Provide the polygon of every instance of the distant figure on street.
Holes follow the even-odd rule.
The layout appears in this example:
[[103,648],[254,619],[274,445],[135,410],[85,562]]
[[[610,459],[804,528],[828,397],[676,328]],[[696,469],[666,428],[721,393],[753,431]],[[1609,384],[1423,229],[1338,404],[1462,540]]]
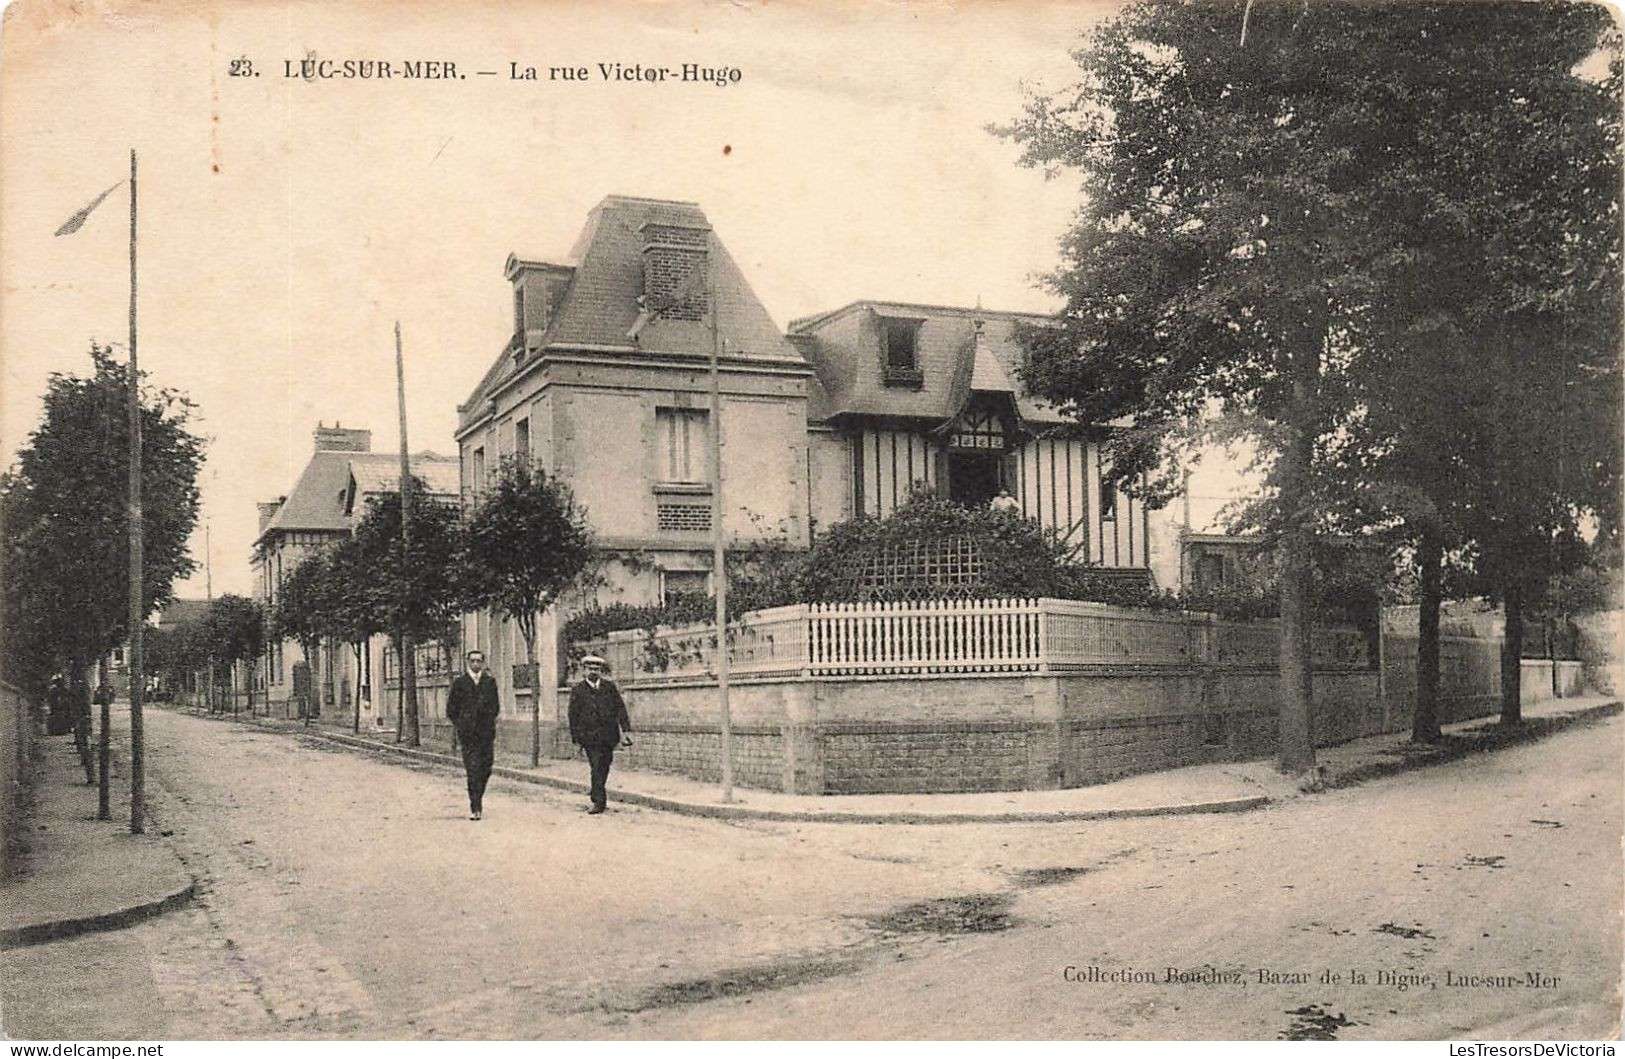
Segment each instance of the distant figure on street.
[[1020,504],[1010,493],[1007,489],[1000,489],[996,496],[989,502],[989,508],[994,511],[1005,512],[1020,512]]
[[493,766],[496,719],[500,708],[497,683],[484,669],[485,661],[482,651],[474,650],[466,654],[466,672],[457,676],[450,685],[446,707],[447,717],[455,727],[465,765],[471,820],[481,820],[483,796]]
[[55,675],[51,679],[46,692],[46,698],[48,709],[48,734],[53,735],[67,734],[73,730],[75,720],[62,675]]
[[598,655],[587,655],[581,660],[586,676],[572,688],[569,703],[569,722],[572,741],[584,750],[590,765],[591,785],[589,814],[605,813],[607,799],[605,786],[617,744],[628,747],[632,745],[630,737],[631,726],[625,703],[616,685],[604,676],[608,664]]

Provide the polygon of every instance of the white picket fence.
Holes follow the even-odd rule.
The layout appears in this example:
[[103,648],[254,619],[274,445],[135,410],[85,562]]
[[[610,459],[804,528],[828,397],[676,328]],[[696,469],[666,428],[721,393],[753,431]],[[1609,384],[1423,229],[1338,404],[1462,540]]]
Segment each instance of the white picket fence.
[[[730,672],[743,676],[848,676],[910,674],[954,674],[1076,671],[1104,665],[1167,666],[1215,665],[1237,667],[1275,665],[1279,633],[1275,621],[1248,623],[1221,622],[1206,614],[1128,609],[1093,603],[1045,598],[878,603],[799,604],[749,613],[728,628]],[[714,675],[716,632],[709,622],[647,630],[624,630],[576,646],[606,658],[619,681],[705,679]],[[1367,668],[1366,640],[1352,627],[1316,628],[1313,654],[1318,668]]]

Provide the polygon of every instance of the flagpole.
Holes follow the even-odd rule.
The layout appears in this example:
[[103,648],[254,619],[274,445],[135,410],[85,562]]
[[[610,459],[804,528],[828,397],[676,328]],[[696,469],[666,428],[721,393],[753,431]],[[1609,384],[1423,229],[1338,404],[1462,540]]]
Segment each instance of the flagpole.
[[130,447],[129,467],[130,675],[131,833],[144,833],[144,729],[142,707],[144,687],[144,580],[141,413],[137,348],[137,156],[133,147],[130,152],[129,198],[130,203],[129,236],[130,288],[128,319],[129,372],[128,406]]
[[725,538],[723,525],[724,495],[720,410],[721,406],[719,369],[720,337],[714,263],[716,249],[709,237],[705,263],[710,317],[711,347],[709,367],[711,460],[714,474],[712,532],[715,621],[717,630],[716,667],[720,710],[720,739],[722,803],[733,802],[732,735],[729,689],[730,665],[727,638],[727,575],[725,563]]

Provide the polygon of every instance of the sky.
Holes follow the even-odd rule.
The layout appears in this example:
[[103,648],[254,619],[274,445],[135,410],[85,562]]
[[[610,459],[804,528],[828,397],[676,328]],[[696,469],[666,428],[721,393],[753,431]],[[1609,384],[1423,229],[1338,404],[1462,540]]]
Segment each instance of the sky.
[[[453,454],[456,410],[511,334],[511,292],[501,273],[508,254],[562,261],[595,203],[612,193],[698,201],[777,323],[865,298],[1045,311],[1059,307],[1035,280],[1058,263],[1057,242],[1079,202],[1077,182],[1018,167],[1017,148],[985,130],[1020,114],[1025,85],[1059,88],[1074,70],[1067,53],[1110,6],[1066,3],[534,3],[18,2],[7,9],[0,50],[0,442],[8,464],[36,424],[48,374],[89,370],[88,342],[125,342],[128,301],[128,190],[120,186],[72,237],[52,237],[59,224],[128,172],[130,148],[139,155],[139,353],[143,370],[194,399],[210,452],[201,479],[213,591],[248,593],[257,502],[287,493],[309,456],[317,422],[372,429],[375,451],[397,450],[393,323],[404,335],[410,448]],[[283,63],[306,58],[451,61],[464,76],[447,80],[288,79]],[[737,84],[603,81],[596,65],[738,68]],[[553,66],[589,66],[587,82],[548,81]],[[509,63],[537,67],[540,81],[511,80]],[[177,594],[203,595],[201,569]],[[231,76],[242,59],[258,76]],[[192,551],[204,559],[202,521]]]

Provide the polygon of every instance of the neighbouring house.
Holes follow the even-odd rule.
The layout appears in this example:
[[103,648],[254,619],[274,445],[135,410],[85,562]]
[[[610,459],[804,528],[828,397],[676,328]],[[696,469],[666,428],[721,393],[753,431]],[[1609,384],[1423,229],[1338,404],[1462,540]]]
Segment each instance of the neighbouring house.
[[1264,546],[1255,536],[1218,533],[1186,532],[1180,534],[1181,559],[1179,584],[1182,589],[1211,591],[1238,584],[1245,576],[1244,564],[1259,553]]
[[[366,511],[368,500],[398,492],[400,464],[398,454],[371,452],[371,431],[319,424],[314,434],[314,452],[291,491],[277,500],[259,504],[259,534],[253,550],[254,598],[268,613],[274,607],[281,582],[305,557],[350,535]],[[383,691],[381,679],[394,660],[386,655],[386,637],[378,636],[363,648],[359,660],[349,644],[325,643],[315,659],[306,659],[298,642],[271,639],[253,675],[257,698],[262,698],[273,716],[298,717],[302,707],[315,703],[321,716],[338,724],[354,717],[358,705],[363,725],[393,725],[398,706]],[[456,504],[459,490],[457,460],[430,452],[410,456],[411,472],[425,484],[429,498]],[[439,644],[427,644],[420,647],[421,669],[429,678],[446,669]]]

